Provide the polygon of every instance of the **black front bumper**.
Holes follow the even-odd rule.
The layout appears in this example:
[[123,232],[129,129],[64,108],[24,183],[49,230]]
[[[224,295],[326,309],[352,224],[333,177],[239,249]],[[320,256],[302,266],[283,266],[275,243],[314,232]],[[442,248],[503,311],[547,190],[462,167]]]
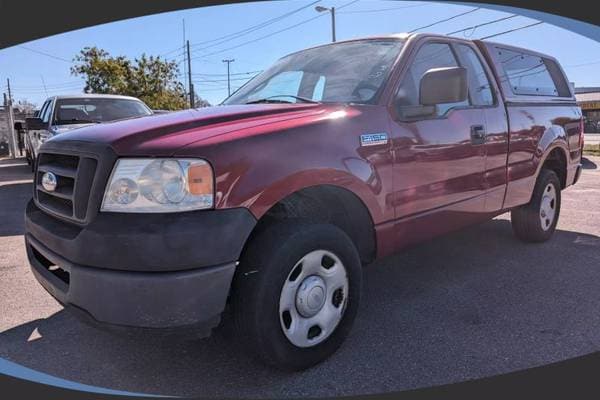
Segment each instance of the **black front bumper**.
[[58,220],[41,211],[32,201],[26,210],[26,244],[28,257],[35,276],[45,289],[64,305],[73,306],[83,311],[98,322],[117,326],[172,329],[196,327],[207,332],[218,323],[225,305],[236,264],[244,244],[256,221],[247,209],[236,209],[167,214],[125,214],[99,213],[91,224],[79,226]]

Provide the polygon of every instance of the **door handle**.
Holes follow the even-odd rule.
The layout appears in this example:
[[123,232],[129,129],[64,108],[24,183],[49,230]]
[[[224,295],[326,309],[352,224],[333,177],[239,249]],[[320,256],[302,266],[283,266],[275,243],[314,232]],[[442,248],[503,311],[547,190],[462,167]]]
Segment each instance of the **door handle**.
[[470,131],[472,145],[473,144],[477,145],[480,144],[484,144],[486,139],[486,131],[484,126],[482,125],[474,125],[472,126],[471,127],[471,133]]

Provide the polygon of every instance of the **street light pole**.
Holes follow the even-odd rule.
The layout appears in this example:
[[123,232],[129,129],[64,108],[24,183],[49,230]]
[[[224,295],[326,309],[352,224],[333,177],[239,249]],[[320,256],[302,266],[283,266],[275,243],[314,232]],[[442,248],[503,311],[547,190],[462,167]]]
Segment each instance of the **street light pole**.
[[331,7],[331,8],[320,6],[316,6],[315,9],[318,12],[323,12],[327,11],[330,12],[331,16],[332,37],[332,42],[336,42],[336,38],[335,17],[335,7]]

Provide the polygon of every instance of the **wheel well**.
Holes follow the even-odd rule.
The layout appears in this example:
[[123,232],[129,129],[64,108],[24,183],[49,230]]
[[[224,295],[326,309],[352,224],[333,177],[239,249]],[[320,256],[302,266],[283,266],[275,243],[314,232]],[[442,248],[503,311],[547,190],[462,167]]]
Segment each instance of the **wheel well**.
[[556,149],[552,150],[546,159],[542,167],[543,168],[551,170],[555,172],[559,178],[561,185],[561,189],[564,189],[566,186],[567,170],[567,164],[566,157],[563,151],[559,148],[554,148]]
[[303,189],[292,194],[281,200],[270,208],[260,219],[250,237],[259,233],[272,223],[287,219],[298,219],[318,223],[331,223],[345,232],[355,244],[362,262],[366,264],[374,260],[376,251],[375,231],[371,215],[362,200],[349,190],[330,185],[320,185]]

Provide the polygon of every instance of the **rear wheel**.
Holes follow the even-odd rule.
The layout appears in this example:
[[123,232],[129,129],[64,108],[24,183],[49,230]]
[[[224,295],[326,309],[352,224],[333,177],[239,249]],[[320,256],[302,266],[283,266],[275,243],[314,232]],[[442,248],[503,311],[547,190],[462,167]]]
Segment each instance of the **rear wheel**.
[[358,253],[349,237],[335,226],[326,224],[312,224],[294,221],[276,224],[266,229],[249,243],[234,279],[233,294],[234,317],[238,333],[243,339],[245,346],[267,364],[286,370],[302,370],[321,362],[336,351],[349,333],[356,314],[360,297],[362,270]]
[[517,208],[511,211],[511,220],[513,231],[519,239],[529,242],[542,242],[548,240],[554,232],[559,218],[561,201],[561,187],[559,179],[555,172],[547,169],[542,169],[536,183],[531,201],[527,204]]

